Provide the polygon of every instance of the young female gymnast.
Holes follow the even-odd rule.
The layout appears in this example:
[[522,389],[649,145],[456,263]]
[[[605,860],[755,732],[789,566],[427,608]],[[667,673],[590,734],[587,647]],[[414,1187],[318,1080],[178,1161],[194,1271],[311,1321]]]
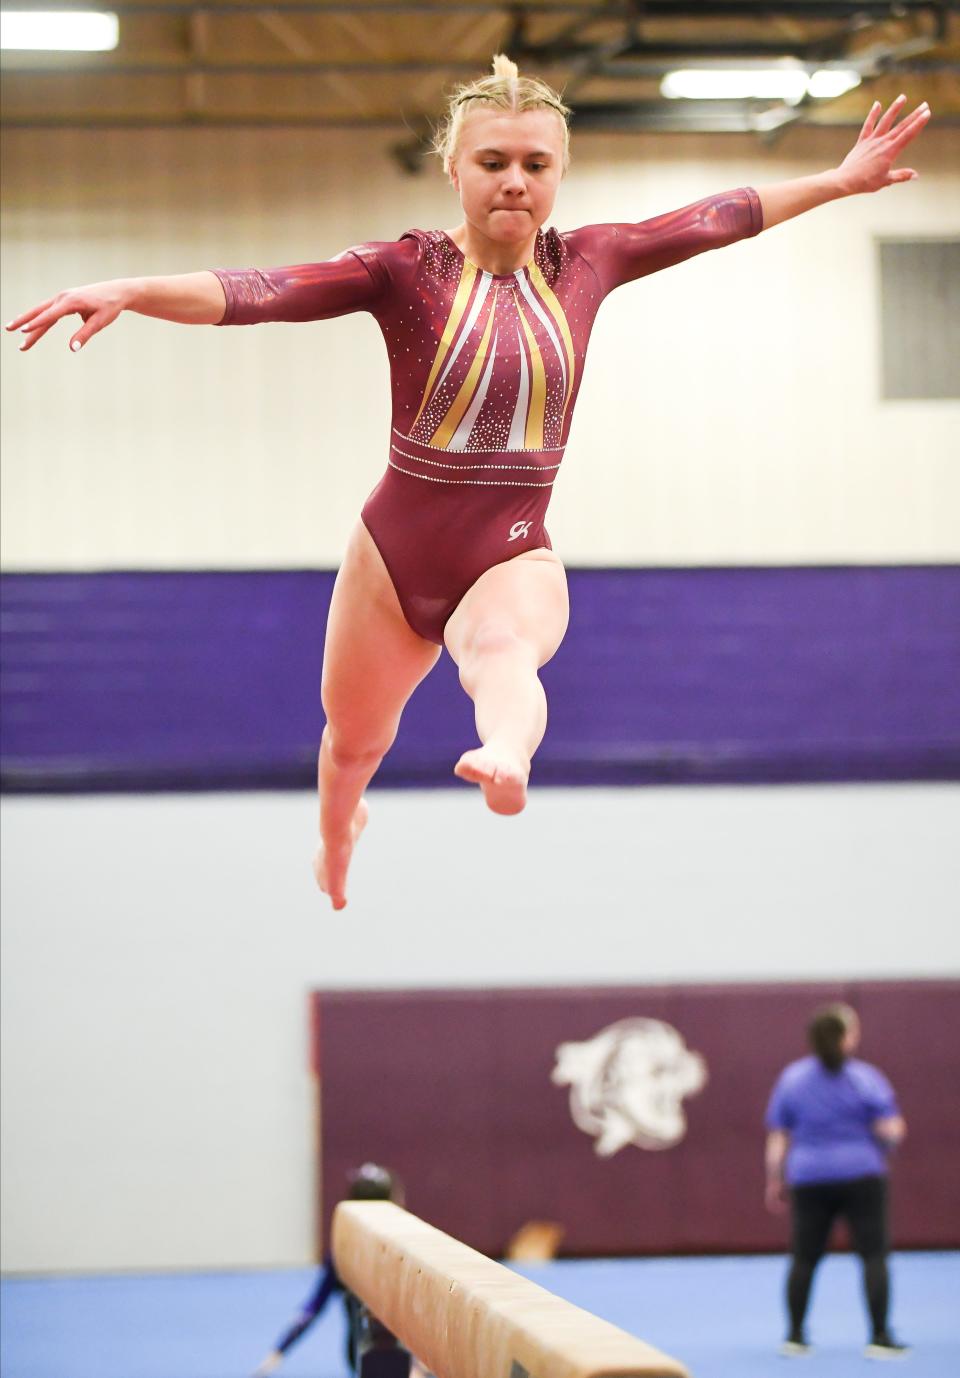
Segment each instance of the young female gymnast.
[[627,282],[754,234],[828,201],[914,179],[917,172],[891,164],[929,120],[926,102],[902,120],[903,95],[884,113],[874,104],[851,151],[837,169],[769,186],[730,191],[638,224],[599,224],[566,233],[543,231],[569,160],[567,110],[556,92],[500,55],[491,75],[457,91],[436,145],[462,206],[463,221],[450,232],[410,230],[394,242],[357,245],[327,262],[261,271],[207,271],[179,276],[116,280],[68,290],[16,318],[6,328],[23,330],[28,350],[63,316],[76,313],[84,320],[69,342],[75,351],[126,310],[191,325],[320,320],[364,309],[372,313],[384,334],[391,365],[393,420],[387,471],[362,510],[335,585],[326,634],[321,698],[326,715],[318,766],[321,847],[315,862],[316,880],[338,910],[345,906],[347,867],[368,815],[363,792],[394,739],[404,705],[447,646],[474,706],[481,747],[466,751],[455,766],[457,776],[479,784],[492,811],[510,815],[524,808],[531,759],[546,729],[546,701],[537,671],[558,649],[569,618],[565,574],[544,527],[545,511],[566,443],[593,320],[606,293]]

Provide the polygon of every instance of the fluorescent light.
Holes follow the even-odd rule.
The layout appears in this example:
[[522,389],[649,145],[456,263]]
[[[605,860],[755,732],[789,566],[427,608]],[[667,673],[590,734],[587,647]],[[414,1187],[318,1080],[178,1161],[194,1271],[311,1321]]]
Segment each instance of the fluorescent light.
[[74,11],[68,12],[13,11],[3,10],[0,14],[0,49],[77,51],[105,51],[115,49],[118,43],[118,18],[115,13]]
[[710,68],[682,69],[666,74],[661,84],[661,94],[668,99],[780,100],[795,105],[807,95],[816,98],[827,98],[840,95],[859,84],[860,76],[851,69],[823,69],[811,75],[802,67],[785,66],[777,68],[759,68],[728,69]]
[[708,99],[769,99],[800,100],[807,91],[807,78],[804,70],[787,68],[773,69],[747,68],[743,69],[695,69],[679,70],[666,74],[661,85],[661,93],[665,98]]
[[858,86],[862,82],[859,73],[851,69],[823,69],[813,74],[810,78],[808,89],[809,95],[814,98],[832,98],[837,97]]

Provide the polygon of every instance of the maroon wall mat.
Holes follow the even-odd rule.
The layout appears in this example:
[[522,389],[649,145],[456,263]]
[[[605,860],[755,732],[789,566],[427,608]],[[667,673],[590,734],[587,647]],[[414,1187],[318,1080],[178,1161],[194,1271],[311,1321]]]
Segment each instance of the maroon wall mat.
[[[894,1241],[900,1247],[960,1246],[960,1097],[960,982],[892,982],[461,991],[328,991],[311,995],[313,1059],[321,1099],[322,1235],[349,1168],[369,1159],[392,1166],[407,1184],[407,1205],[432,1223],[487,1253],[499,1254],[514,1231],[531,1219],[558,1220],[566,1229],[563,1253],[589,1255],[782,1249],[786,1224],[762,1209],[763,1113],[773,1081],[785,1063],[805,1053],[804,1028],[812,1008],[826,1000],[845,999],[861,1011],[864,1026],[863,1057],[884,1069],[897,1089],[911,1131],[892,1173]],[[560,1044],[584,1043],[625,1018],[669,1024],[706,1064],[707,1084],[682,1100],[687,1132],[673,1147],[641,1148],[630,1142],[607,1156],[597,1155],[594,1135],[576,1126],[570,1113],[571,1087],[551,1081]],[[663,1029],[629,1025],[615,1055],[597,1045],[568,1051],[564,1062],[605,1070],[590,1083],[603,1088],[599,1109],[612,1142],[634,1132],[647,1114],[647,1133],[670,1131],[649,1105],[635,1101],[636,1062],[655,1062],[667,1078],[699,1080],[696,1060],[672,1046]]]

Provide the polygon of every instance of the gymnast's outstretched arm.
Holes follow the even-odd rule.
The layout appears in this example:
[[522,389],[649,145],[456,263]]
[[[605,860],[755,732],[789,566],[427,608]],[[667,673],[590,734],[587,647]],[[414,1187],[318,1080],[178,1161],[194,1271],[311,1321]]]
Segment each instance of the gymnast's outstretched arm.
[[916,179],[919,174],[912,168],[892,168],[894,160],[928,123],[931,112],[926,102],[896,124],[907,97],[900,95],[884,114],[878,101],[872,106],[853,148],[838,168],[819,174],[758,188],[765,229],[830,201],[851,195],[876,191],[899,183]]
[[876,190],[916,178],[917,174],[912,168],[892,169],[893,161],[921,131],[931,114],[926,102],[897,124],[896,120],[903,107],[904,97],[899,97],[884,114],[876,103],[869,113],[854,147],[839,167],[827,172],[755,189],[749,186],[726,192],[641,222],[591,225],[565,235],[568,244],[590,263],[603,292],[675,265],[707,251],[724,247],[834,199]]
[[5,326],[8,331],[20,330],[26,337],[20,351],[30,350],[60,318],[73,314],[81,315],[82,325],[70,338],[70,349],[76,352],[94,335],[114,322],[124,310],[183,324],[216,324],[223,317],[226,304],[225,292],[216,274],[208,271],[179,275],[116,279],[65,290],[16,317]]
[[274,321],[298,322],[325,319],[374,307],[389,280],[389,271],[401,268],[406,247],[395,249],[387,268],[387,254],[381,255],[374,246],[362,245],[328,261],[262,270],[214,270],[174,276],[115,279],[63,291],[7,323],[7,330],[21,330],[25,337],[21,350],[29,350],[61,317],[79,313],[83,323],[69,341],[73,352],[126,311],[184,324],[240,325]]
[[278,1367],[286,1354],[321,1315],[334,1292],[342,1290],[332,1260],[328,1255],[313,1290],[291,1323],[255,1371],[253,1378],[264,1378]]
[[583,227],[564,236],[568,244],[588,262],[604,295],[624,284],[663,270],[707,251],[723,247],[743,238],[758,234],[763,227],[763,214],[759,195],[753,188],[745,187],[706,198],[687,206],[640,222],[600,224]]

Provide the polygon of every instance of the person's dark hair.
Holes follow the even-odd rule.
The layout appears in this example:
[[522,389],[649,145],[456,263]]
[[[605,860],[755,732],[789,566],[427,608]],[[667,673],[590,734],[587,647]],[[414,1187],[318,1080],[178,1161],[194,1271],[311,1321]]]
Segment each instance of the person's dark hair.
[[359,1168],[348,1173],[348,1200],[395,1200],[400,1193],[400,1184],[395,1175],[387,1169],[377,1164],[365,1163]]
[[852,1012],[846,1005],[833,1004],[821,1008],[815,1012],[808,1025],[808,1037],[813,1051],[827,1071],[837,1072],[841,1069],[847,1057],[841,1046],[850,1026]]

